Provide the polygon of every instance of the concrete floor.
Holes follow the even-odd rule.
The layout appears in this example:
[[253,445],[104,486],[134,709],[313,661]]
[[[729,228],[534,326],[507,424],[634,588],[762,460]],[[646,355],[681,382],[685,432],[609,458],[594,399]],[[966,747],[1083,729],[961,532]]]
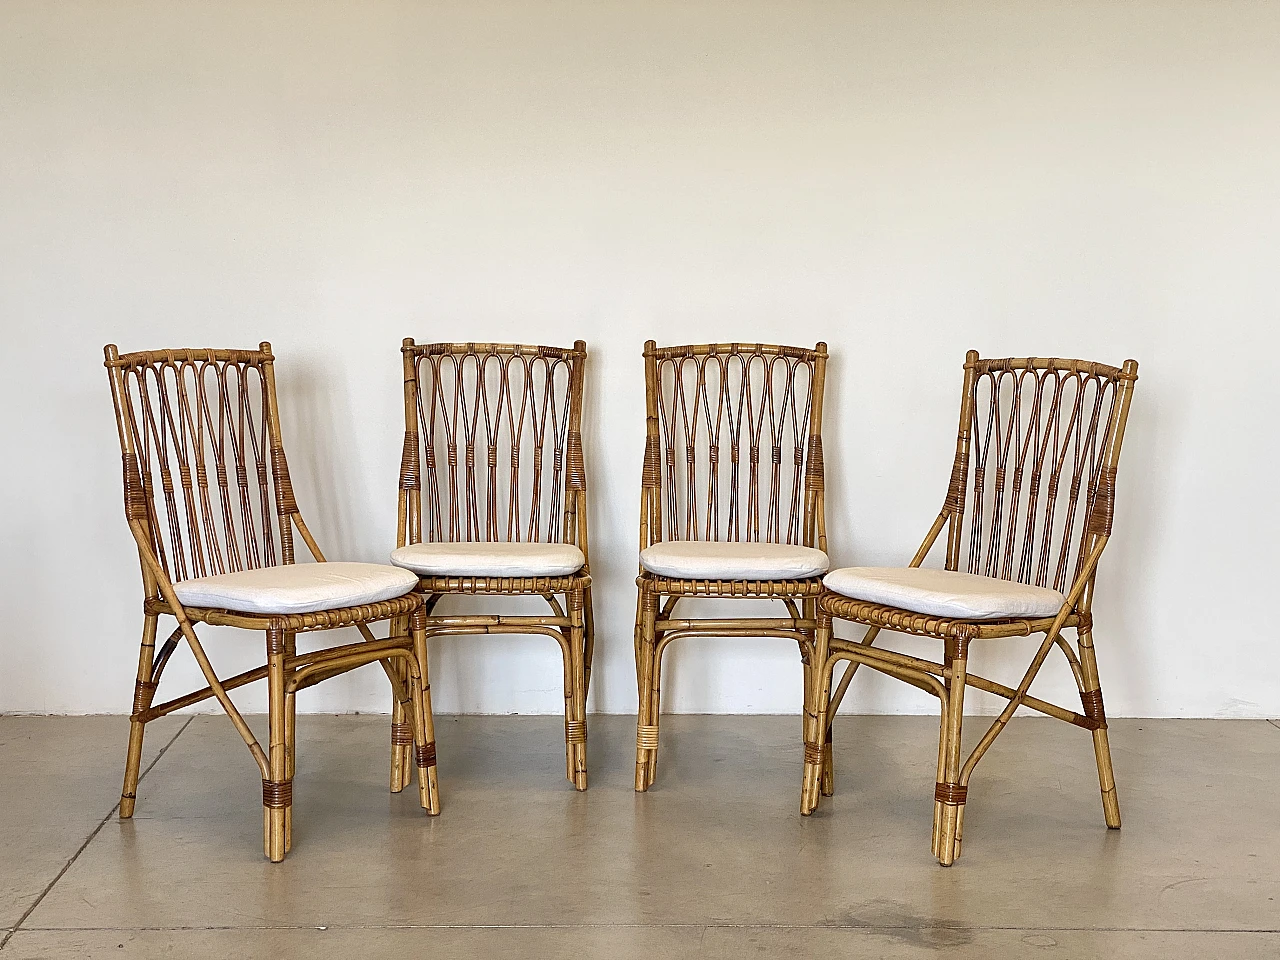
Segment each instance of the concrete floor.
[[930,718],[841,718],[837,727],[837,795],[808,820],[799,817],[799,718],[665,717],[658,782],[647,796],[632,793],[634,721],[623,716],[591,718],[591,791],[579,796],[564,779],[560,720],[553,718],[440,718],[438,725],[444,814],[434,821],[420,815],[414,791],[386,793],[386,717],[302,717],[293,852],[275,867],[261,857],[260,791],[256,769],[225,717],[169,718],[151,727],[136,819],[121,823],[114,816],[127,724],[122,718],[2,718],[0,722],[0,960],[23,957],[400,957],[677,958],[805,957],[1270,958],[1280,956],[1280,842],[1275,795],[1280,788],[1280,728],[1265,721],[1112,721],[1112,736],[1125,829],[1104,829],[1088,734],[1054,720],[1016,720],[979,769],[970,791],[963,858],[947,871],[928,854],[936,725]]

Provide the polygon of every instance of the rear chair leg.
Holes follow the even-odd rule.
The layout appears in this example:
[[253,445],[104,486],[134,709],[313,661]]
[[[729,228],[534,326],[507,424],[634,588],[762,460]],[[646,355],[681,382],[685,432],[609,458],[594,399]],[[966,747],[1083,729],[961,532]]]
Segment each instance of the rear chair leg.
[[585,636],[583,591],[570,591],[567,597],[569,619],[566,703],[566,721],[565,728],[567,771],[568,778],[580,792],[587,789],[587,757],[586,753],[587,733],[585,714],[586,710]]
[[951,675],[940,747],[943,775],[935,785],[935,832],[933,850],[942,866],[951,866],[959,855],[963,809],[967,794],[967,786],[960,783],[963,708],[967,663],[967,645],[962,641],[948,641],[949,646],[954,642],[956,648],[950,659]]
[[658,602],[658,597],[641,587],[636,640],[637,651],[638,703],[635,791],[645,792],[653,781],[654,766],[658,744],[658,726],[654,706],[656,682],[655,630]]
[[286,700],[286,635],[282,630],[267,629],[269,712],[269,779],[263,781],[264,831],[264,854],[273,862],[282,862],[291,844],[292,780],[288,774],[288,758],[293,746],[289,741]]
[[411,615],[410,624],[413,639],[417,676],[411,678],[414,715],[414,755],[417,768],[421,806],[430,815],[438,815],[440,811],[440,800],[437,775],[436,744],[435,740],[433,714],[431,705],[426,628],[427,617],[423,609],[419,608]]
[[1087,690],[1080,692],[1085,715],[1097,725],[1093,731],[1093,740],[1105,821],[1109,829],[1120,829],[1121,817],[1109,743],[1106,720],[1091,630],[1082,628],[1079,634],[1079,649],[1082,671]]
[[[156,687],[152,679],[155,639],[157,627],[158,615],[146,615],[140,651],[133,707],[133,714],[135,718],[151,706]],[[145,722],[131,718],[124,779],[119,811],[122,819],[132,818],[134,812],[144,736]]]

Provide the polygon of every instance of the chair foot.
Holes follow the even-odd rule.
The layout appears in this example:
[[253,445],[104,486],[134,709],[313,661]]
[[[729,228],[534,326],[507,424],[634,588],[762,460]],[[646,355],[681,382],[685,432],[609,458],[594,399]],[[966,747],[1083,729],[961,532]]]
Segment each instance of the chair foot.
[[1094,746],[1096,755],[1105,821],[1109,829],[1121,829],[1121,817],[1117,790],[1114,780],[1107,732],[1106,728],[1100,728],[1093,731]]
[[822,751],[821,778],[821,796],[832,797],[834,793],[834,774],[832,732],[828,729]]
[[567,720],[565,726],[566,752],[568,779],[578,791],[585,791],[587,787],[587,756],[586,749],[587,737],[586,722],[582,720]]
[[412,778],[413,723],[407,721],[397,722],[393,720],[391,727],[391,763],[390,792],[399,794],[407,787]]
[[127,753],[126,768],[119,809],[120,819],[128,819],[133,816],[136,800],[136,794],[139,776],[145,724],[134,720],[130,726],[130,732]]
[[653,784],[656,773],[656,762],[658,746],[659,726],[655,725],[639,725],[637,732],[637,758],[635,788],[636,792],[645,792]]
[[819,804],[821,791],[823,749],[820,744],[806,741],[804,745],[804,756],[805,762],[802,786],[801,815],[810,816]]
[[291,826],[292,780],[263,781],[264,831],[264,854],[272,862],[282,862],[291,846]]
[[935,804],[932,852],[943,866],[951,866],[960,855],[963,813],[968,788],[959,784],[937,783],[935,790]]
[[420,805],[431,816],[439,815],[441,809],[437,777],[436,746],[433,740],[422,746],[414,746],[415,763],[418,770]]

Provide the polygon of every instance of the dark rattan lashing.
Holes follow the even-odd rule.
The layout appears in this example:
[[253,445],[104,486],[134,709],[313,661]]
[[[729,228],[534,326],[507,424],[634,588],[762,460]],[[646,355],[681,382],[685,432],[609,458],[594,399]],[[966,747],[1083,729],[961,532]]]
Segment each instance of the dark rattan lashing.
[[[424,542],[540,542],[573,544],[587,557],[587,478],[581,435],[586,343],[578,340],[573,348],[481,343],[418,344],[407,338],[403,344],[405,435],[399,483],[399,546]],[[423,576],[419,584],[426,603],[428,636],[508,633],[548,635],[560,644],[564,668],[566,775],[579,791],[587,789],[586,705],[594,643],[589,566],[573,574],[554,577]],[[552,613],[542,616],[436,614],[441,598],[458,594],[543,597]],[[408,745],[393,746],[392,784],[395,789],[408,769]],[[404,719],[404,705],[398,702],[393,707],[393,732]]]
[[[909,566],[919,567],[940,539],[945,543],[945,568],[1059,590],[1067,599],[1054,617],[1003,620],[972,620],[931,617],[826,591],[818,601],[814,680],[807,694],[805,772],[800,810],[807,815],[833,790],[829,734],[831,721],[858,666],[863,664],[937,695],[942,705],[932,852],[946,866],[959,857],[967,787],[974,768],[1021,705],[1092,731],[1106,824],[1118,829],[1120,816],[1093,640],[1092,605],[1098,562],[1112,532],[1117,467],[1138,366],[1131,359],[1119,367],[1077,360],[1034,358],[984,360],[971,350],[966,360],[960,419],[951,479],[943,508]],[[1033,658],[1015,688],[968,672],[969,646],[975,639],[1043,635]],[[1032,696],[1029,690],[1047,657],[1056,648],[1065,656],[1080,692],[1080,712]],[[961,752],[964,693],[969,686],[1003,697],[1009,702],[964,759]],[[872,646],[882,630],[935,638],[944,642],[940,662]],[[857,642],[832,637],[832,620],[847,620],[869,627]],[[850,664],[833,690],[834,665],[843,659]],[[1069,629],[1077,636],[1074,646],[1062,631]]]
[[[263,342],[257,350],[180,349],[120,354],[113,344],[105,348],[123,461],[125,511],[139,551],[144,589],[144,621],[120,814],[133,816],[145,723],[177,710],[215,697],[240,733],[259,768],[263,782],[264,851],[273,862],[283,859],[291,844],[291,814],[297,690],[378,660],[391,680],[401,716],[424,758],[434,751],[422,601],[416,594],[371,604],[300,614],[261,614],[185,606],[179,600],[172,584],[188,579],[293,563],[295,528],[316,562],[325,560],[300,514],[291,486],[280,429],[270,344]],[[229,678],[219,678],[194,629],[200,623],[263,630],[266,636],[266,664]],[[208,683],[203,689],[157,704],[153,701],[166,664],[185,639]],[[264,677],[268,681],[270,741],[264,751],[229,696],[231,690]],[[360,629],[362,641],[298,654],[295,634],[351,626]],[[434,762],[419,765],[420,801],[431,814],[440,811]],[[173,616],[178,624],[156,652],[159,617]],[[385,619],[395,626],[384,639],[376,639],[367,625]]]
[[[641,494],[640,550],[667,539],[791,544],[826,550],[821,419],[827,353],[824,342],[812,349],[761,344],[734,343],[660,347],[650,340],[644,350],[646,388],[646,442]],[[822,588],[819,578],[771,581],[689,580],[659,576],[640,568],[635,641],[639,704],[635,790],[646,791],[656,775],[660,710],[660,679],[663,654],[671,641],[690,636],[777,637],[798,642],[809,688],[816,600]],[[767,618],[674,618],[674,606],[685,598],[775,599],[784,604],[786,616]]]

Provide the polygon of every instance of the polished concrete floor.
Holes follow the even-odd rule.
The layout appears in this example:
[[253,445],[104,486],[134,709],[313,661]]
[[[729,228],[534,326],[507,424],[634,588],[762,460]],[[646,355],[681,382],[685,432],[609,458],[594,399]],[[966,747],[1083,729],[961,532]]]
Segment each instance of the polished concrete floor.
[[136,818],[122,823],[113,815],[128,723],[120,718],[0,718],[0,960],[23,957],[305,957],[664,958],[810,957],[1275,958],[1280,950],[1280,727],[1264,721],[1113,721],[1112,735],[1125,827],[1117,833],[1104,829],[1088,734],[1053,720],[1016,720],[985,760],[971,786],[963,857],[951,870],[939,867],[928,852],[936,726],[929,718],[841,718],[837,727],[837,793],[809,820],[798,816],[800,761],[798,717],[665,717],[659,779],[647,796],[632,793],[632,718],[591,718],[591,791],[579,796],[564,779],[560,720],[553,718],[441,718],[438,727],[443,815],[423,818],[413,789],[395,797],[386,792],[386,717],[302,717],[293,852],[281,866],[263,861],[257,771],[225,717],[169,718],[150,727]]

